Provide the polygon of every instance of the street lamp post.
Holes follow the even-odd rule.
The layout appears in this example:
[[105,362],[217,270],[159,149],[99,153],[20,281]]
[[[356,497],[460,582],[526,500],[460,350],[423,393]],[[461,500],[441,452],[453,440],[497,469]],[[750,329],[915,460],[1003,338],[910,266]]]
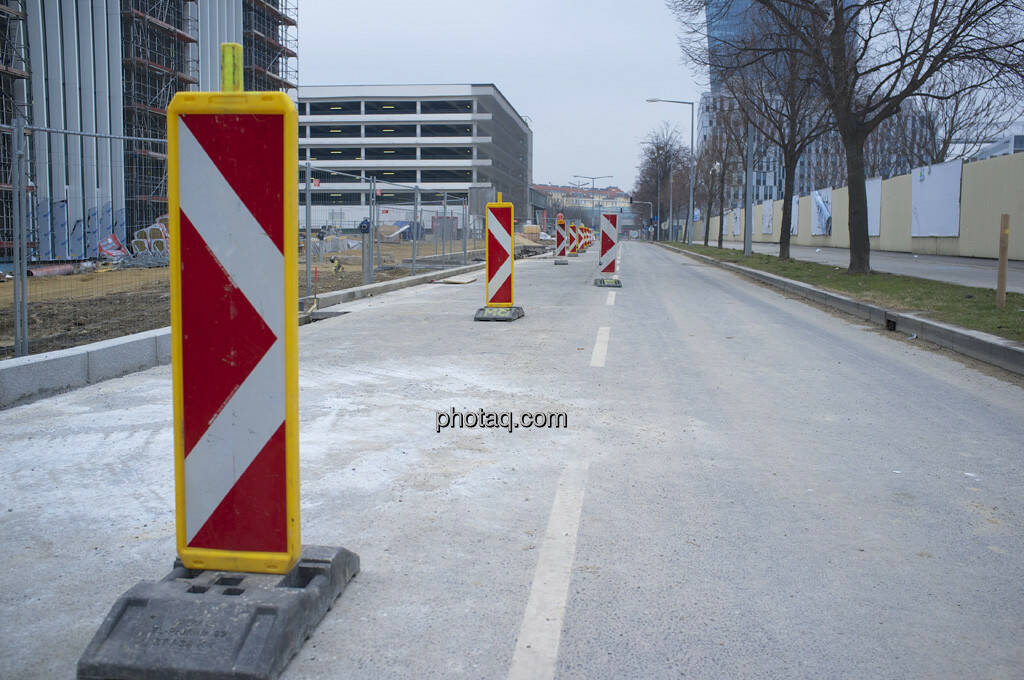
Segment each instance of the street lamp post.
[[631,203],[647,204],[649,207],[649,221],[653,221],[653,204],[652,202],[636,200],[631,199]]
[[585,182],[581,181],[579,182],[569,182],[570,186],[578,190],[580,194],[580,199],[579,197],[580,204],[579,206],[581,214],[585,216],[586,210],[584,203],[584,192],[581,190],[584,188]]
[[692,244],[693,210],[693,198],[695,163],[694,140],[694,117],[695,105],[693,101],[678,100],[655,98],[648,98],[646,102],[654,102],[673,103],[689,105],[691,109],[690,136],[690,171],[689,188],[688,211],[686,234],[686,240],[687,244]]
[[589,179],[591,183],[591,188],[592,192],[590,196],[592,210],[593,208],[595,212],[592,216],[592,226],[600,230],[599,222],[596,216],[598,210],[596,205],[596,200],[594,196],[595,186],[595,180],[600,179],[610,178],[614,176],[587,176],[576,174],[572,176],[584,179]]

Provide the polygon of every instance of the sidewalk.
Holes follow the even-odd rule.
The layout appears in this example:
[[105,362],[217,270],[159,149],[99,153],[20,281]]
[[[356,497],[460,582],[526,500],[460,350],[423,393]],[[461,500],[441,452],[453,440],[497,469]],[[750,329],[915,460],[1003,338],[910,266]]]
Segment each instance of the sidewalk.
[[[871,255],[871,268],[876,271],[918,277],[968,286],[995,289],[998,262],[992,259],[912,254],[908,253],[872,250]],[[844,248],[820,248],[793,245],[791,249],[791,256],[796,259],[846,267],[849,263],[849,251]],[[1008,264],[1007,281],[1007,290],[1024,294],[1024,261],[1012,260]],[[753,249],[755,253],[778,255],[779,247],[777,243],[755,243]],[[742,250],[742,242],[724,241],[723,247]],[[715,239],[709,239],[709,247],[716,244]]]

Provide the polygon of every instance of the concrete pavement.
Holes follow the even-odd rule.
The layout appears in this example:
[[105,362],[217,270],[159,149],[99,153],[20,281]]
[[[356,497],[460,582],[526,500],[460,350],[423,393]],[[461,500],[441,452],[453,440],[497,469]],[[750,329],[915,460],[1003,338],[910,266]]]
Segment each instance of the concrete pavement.
[[[1024,665],[1024,534],[1020,442],[1024,440],[1024,391],[1017,385],[648,244],[626,243],[622,255],[622,290],[596,289],[594,250],[562,268],[540,259],[516,264],[516,295],[527,316],[511,324],[471,322],[483,298],[482,284],[421,286],[342,306],[350,314],[305,326],[300,333],[303,542],[345,546],[361,554],[363,568],[283,677],[485,677],[911,678],[1014,677]],[[72,677],[75,662],[114,599],[137,580],[163,577],[174,553],[169,367],[158,367],[1,412],[0,539],[0,668],[12,678]],[[435,430],[436,411],[566,412],[568,429]]]
[[[990,259],[918,254],[872,250],[871,255],[871,268],[877,271],[942,281],[968,286],[995,289],[997,274],[997,261]],[[806,246],[791,246],[791,256],[796,259],[847,267],[849,263],[849,250],[844,248],[818,248]],[[1008,262],[1007,279],[1007,290],[1024,294],[1024,261],[1012,260]],[[753,252],[778,255],[779,243],[753,243]],[[723,241],[723,247],[742,250],[743,242]],[[709,245],[716,245],[715,239],[709,239]]]

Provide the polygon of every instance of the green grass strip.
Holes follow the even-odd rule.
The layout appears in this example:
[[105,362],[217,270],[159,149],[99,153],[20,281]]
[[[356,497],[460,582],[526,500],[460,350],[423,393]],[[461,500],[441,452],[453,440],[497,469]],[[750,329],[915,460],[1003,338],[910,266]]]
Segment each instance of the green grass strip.
[[1024,343],[1024,294],[1008,292],[1005,308],[996,310],[994,289],[972,287],[907,276],[877,272],[866,274],[849,274],[844,267],[797,260],[780,261],[777,256],[760,254],[744,257],[741,250],[671,243],[676,247],[805,283],[896,311],[919,313],[927,318],[995,335]]

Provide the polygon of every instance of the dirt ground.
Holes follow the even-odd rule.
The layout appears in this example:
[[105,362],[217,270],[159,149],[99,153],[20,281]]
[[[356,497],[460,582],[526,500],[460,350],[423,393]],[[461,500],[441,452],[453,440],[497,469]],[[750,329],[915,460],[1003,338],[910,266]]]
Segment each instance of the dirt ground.
[[[32,354],[66,348],[167,326],[170,322],[169,268],[137,268],[60,276],[32,277],[28,279],[28,315],[29,349]],[[344,264],[336,273],[331,262],[317,262],[314,292],[321,293],[362,285],[362,271],[358,264],[359,251],[354,251],[357,264]],[[13,312],[13,282],[9,281],[0,284],[0,359],[14,357]],[[374,281],[389,280],[409,275],[408,269],[397,267],[375,272]],[[298,266],[298,290],[301,297],[305,290],[305,263],[303,259]]]
[[[28,311],[29,349],[32,354],[60,349],[168,326],[170,311],[169,268],[159,267],[117,269],[59,276],[32,277],[28,278]],[[318,294],[362,285],[361,251],[353,250],[342,253],[333,253],[314,258],[314,293]],[[409,275],[409,267],[401,261],[412,257],[412,244],[408,242],[388,243],[383,241],[379,246],[381,256],[379,262],[385,269],[374,273],[374,282],[389,280]],[[0,359],[13,357],[13,283],[9,280],[0,284]],[[442,254],[442,244],[429,239],[418,244],[418,258]],[[300,253],[298,265],[298,290],[300,297],[305,295],[305,255]],[[457,241],[446,246],[452,250],[450,264],[461,264],[462,243]],[[469,239],[468,250],[480,249],[483,239]],[[332,256],[336,257],[340,262],[330,262]]]
[[[78,345],[169,325],[169,289],[168,268],[131,269],[47,277],[30,277],[27,282],[29,350],[34,354]],[[0,359],[13,357],[13,283],[9,281],[0,286]]]

